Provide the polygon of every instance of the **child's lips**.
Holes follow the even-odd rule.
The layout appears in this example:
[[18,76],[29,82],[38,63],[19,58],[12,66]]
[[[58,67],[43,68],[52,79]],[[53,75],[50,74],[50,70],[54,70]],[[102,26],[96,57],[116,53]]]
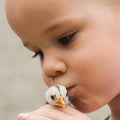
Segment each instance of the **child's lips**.
[[73,93],[72,92],[75,87],[75,85],[72,86],[67,88],[67,95],[68,97],[72,96]]

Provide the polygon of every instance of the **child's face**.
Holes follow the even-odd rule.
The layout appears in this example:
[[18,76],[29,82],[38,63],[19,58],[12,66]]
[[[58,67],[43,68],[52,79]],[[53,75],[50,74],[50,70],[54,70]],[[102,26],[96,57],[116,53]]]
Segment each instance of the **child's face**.
[[120,91],[120,61],[120,48],[119,43],[120,36],[117,31],[120,31],[120,26],[118,27],[119,20],[116,17],[115,13],[107,6],[102,3],[98,3],[94,1],[88,0],[58,0],[60,1],[54,0],[44,0],[36,1],[32,0],[30,1],[26,0],[26,1],[23,0],[18,2],[11,13],[8,13],[8,18],[11,25],[16,32],[21,38],[25,46],[32,51],[37,53],[40,57],[42,72],[44,80],[48,86],[55,84],[60,84],[64,85],[68,88],[68,95],[72,103],[79,109],[84,112],[92,111],[99,108],[105,104],[111,101],[114,97],[118,95]]

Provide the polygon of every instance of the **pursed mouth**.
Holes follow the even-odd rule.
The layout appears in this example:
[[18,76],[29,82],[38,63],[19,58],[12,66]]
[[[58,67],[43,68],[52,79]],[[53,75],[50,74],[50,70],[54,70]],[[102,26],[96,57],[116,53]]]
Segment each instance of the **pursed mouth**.
[[67,88],[67,96],[70,96],[70,94],[72,90],[76,85],[74,85],[72,86]]

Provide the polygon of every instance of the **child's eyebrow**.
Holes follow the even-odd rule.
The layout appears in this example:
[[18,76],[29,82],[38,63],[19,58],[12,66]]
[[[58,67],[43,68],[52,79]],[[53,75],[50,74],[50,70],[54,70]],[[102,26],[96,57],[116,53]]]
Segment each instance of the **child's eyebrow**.
[[54,23],[49,26],[48,27],[45,31],[44,33],[54,32],[55,30],[62,27],[69,26],[69,25],[72,26],[73,25],[74,26],[73,22],[74,23],[76,23],[76,22],[78,18],[76,20],[76,17],[71,17],[73,18],[66,18],[59,20],[58,21]]
[[54,23],[53,25],[49,26],[45,32],[49,33],[50,32],[54,31],[58,28],[59,28],[65,24],[66,23],[60,22],[58,23]]

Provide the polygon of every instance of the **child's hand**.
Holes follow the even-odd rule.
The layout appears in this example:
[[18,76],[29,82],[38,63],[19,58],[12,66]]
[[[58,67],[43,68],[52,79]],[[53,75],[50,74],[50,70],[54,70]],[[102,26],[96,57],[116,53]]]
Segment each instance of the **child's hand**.
[[45,106],[40,107],[40,109],[34,111],[26,114],[21,114],[18,116],[18,120],[90,120],[87,116],[73,108],[74,107],[69,106],[63,107],[65,108],[59,107],[57,107],[49,105],[45,105]]

